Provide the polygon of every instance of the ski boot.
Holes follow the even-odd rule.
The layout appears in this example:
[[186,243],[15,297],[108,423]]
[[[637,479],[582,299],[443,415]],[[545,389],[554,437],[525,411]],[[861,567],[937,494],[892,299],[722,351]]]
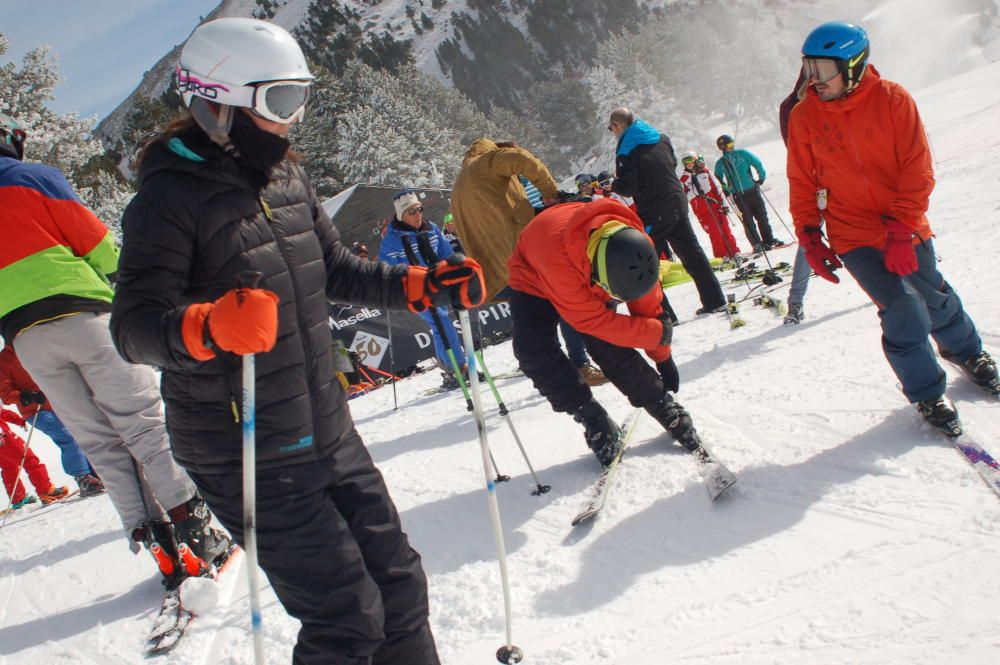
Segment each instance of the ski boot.
[[10,509],[17,510],[27,505],[37,502],[37,498],[32,495],[26,495],[23,499],[17,502],[13,502]]
[[788,303],[788,312],[785,316],[783,322],[784,325],[798,324],[804,319],[804,309],[802,303]]
[[960,436],[963,432],[957,411],[949,399],[942,395],[941,397],[922,401],[916,404],[918,410],[927,423],[951,438]]
[[228,555],[232,547],[232,542],[227,534],[210,525],[211,515],[207,506],[201,496],[196,493],[190,500],[168,511],[173,526],[179,559],[188,575],[196,576],[209,574],[212,566],[219,567]]
[[44,506],[63,499],[69,494],[69,489],[64,486],[59,487],[54,485],[46,492],[39,492],[39,499]]
[[988,392],[994,395],[1000,396],[1000,379],[995,361],[987,352],[983,351],[965,360],[962,365],[970,379]]
[[183,580],[189,576],[180,562],[180,557],[174,537],[174,529],[172,524],[158,520],[151,520],[141,524],[132,531],[131,536],[133,541],[145,547],[151,554],[162,577],[162,582],[167,591],[172,591],[178,588]]
[[80,498],[87,498],[105,493],[106,489],[102,481],[92,474],[85,474],[74,477],[80,489],[79,494]]
[[620,453],[622,441],[622,432],[620,428],[608,415],[604,408],[592,399],[585,404],[570,412],[574,419],[585,426],[585,437],[588,447],[592,450],[602,466],[609,466]]
[[442,370],[442,380],[441,389],[445,391],[450,391],[459,388],[459,383],[452,372]]
[[587,386],[594,387],[606,384],[609,381],[600,369],[594,367],[588,363],[586,363],[578,369],[582,379]]
[[645,407],[645,410],[667,430],[676,441],[691,453],[697,453],[701,448],[701,441],[693,425],[690,415],[678,402],[674,401],[669,392],[665,392],[662,398],[654,404]]

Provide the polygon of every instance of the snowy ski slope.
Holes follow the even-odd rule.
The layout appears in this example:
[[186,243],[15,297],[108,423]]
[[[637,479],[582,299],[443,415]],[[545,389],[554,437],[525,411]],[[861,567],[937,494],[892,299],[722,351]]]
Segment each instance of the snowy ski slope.
[[[901,396],[881,353],[875,308],[847,275],[840,286],[812,279],[802,326],[784,328],[772,313],[744,303],[745,327],[730,331],[722,315],[694,320],[696,299],[690,283],[669,293],[685,324],[676,329],[675,348],[683,383],[678,399],[689,408],[700,431],[741,480],[728,496],[712,505],[693,463],[648,416],[643,418],[606,509],[588,529],[569,527],[598,471],[577,426],[568,416],[554,414],[525,378],[505,379],[499,385],[541,480],[554,486],[550,495],[530,496],[532,482],[506,427],[491,408],[490,438],[499,466],[514,479],[498,487],[513,585],[515,642],[525,651],[525,663],[556,665],[772,664],[991,665],[1000,661],[1000,502],[942,438],[928,430]],[[430,580],[433,625],[445,665],[491,664],[504,636],[503,612],[474,424],[457,395],[422,396],[439,378],[426,373],[399,384],[400,410],[392,411],[392,390],[381,390],[351,402],[357,425],[389,483],[412,541],[422,554]],[[0,533],[0,665],[135,664],[162,593],[147,556],[131,556],[107,497],[15,516]],[[945,274],[962,296],[992,352],[1000,353],[1000,305],[995,272],[1000,244],[1000,63],[967,73],[916,94],[934,146],[938,180],[930,213]],[[233,602],[192,623],[184,642],[160,664],[252,664],[245,583],[239,583]],[[970,430],[1000,457],[1000,403],[992,401],[949,368],[950,392]],[[264,633],[269,663],[288,663],[297,628],[265,588]],[[771,169],[766,194],[783,211],[788,197],[780,141],[753,147]],[[487,361],[495,374],[515,368],[509,343],[488,349]],[[630,407],[613,388],[601,387],[595,393],[616,418],[624,419]],[[35,444],[54,473],[58,467],[54,447],[39,434]],[[787,249],[775,258],[791,261],[795,250]],[[774,220],[780,238],[790,235]]]

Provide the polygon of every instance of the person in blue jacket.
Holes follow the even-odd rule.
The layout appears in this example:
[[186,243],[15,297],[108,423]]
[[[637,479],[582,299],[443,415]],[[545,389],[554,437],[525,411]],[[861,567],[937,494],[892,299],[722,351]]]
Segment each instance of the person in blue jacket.
[[[394,218],[387,227],[385,236],[380,244],[379,259],[393,265],[401,264],[411,265],[405,247],[410,246],[419,266],[427,263],[422,259],[417,243],[417,235],[425,232],[434,251],[441,260],[455,253],[453,247],[439,227],[423,218],[423,207],[416,193],[410,190],[403,190],[395,195],[393,201],[396,213]],[[429,307],[419,315],[428,322],[437,360],[444,372],[444,386],[450,389],[459,387],[454,373],[445,345],[434,322],[432,312]],[[438,307],[437,313],[444,327],[448,345],[453,351],[463,375],[467,377],[468,368],[464,350],[446,308]]]
[[716,176],[723,185],[724,191],[731,194],[735,200],[747,238],[755,252],[774,248],[785,244],[774,238],[763,199],[759,189],[765,181],[766,172],[759,158],[750,151],[743,149],[735,149],[734,139],[728,135],[722,135],[717,140],[717,145],[722,154],[721,158],[716,162],[714,170]]

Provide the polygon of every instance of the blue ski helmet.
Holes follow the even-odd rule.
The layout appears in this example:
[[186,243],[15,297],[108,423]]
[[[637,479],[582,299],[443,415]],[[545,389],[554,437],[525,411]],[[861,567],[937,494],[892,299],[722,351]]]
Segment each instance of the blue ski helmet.
[[836,61],[849,91],[854,89],[860,82],[864,74],[870,54],[870,46],[867,32],[858,25],[842,21],[832,21],[818,26],[808,35],[802,46],[802,58],[813,58],[830,59]]

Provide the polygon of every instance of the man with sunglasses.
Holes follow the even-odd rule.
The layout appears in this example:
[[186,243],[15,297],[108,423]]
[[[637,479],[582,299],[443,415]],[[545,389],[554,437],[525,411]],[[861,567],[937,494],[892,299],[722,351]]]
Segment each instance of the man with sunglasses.
[[[930,424],[953,436],[961,430],[955,406],[945,397],[946,375],[937,362],[929,337],[933,338],[944,357],[960,365],[974,382],[993,394],[1000,394],[996,365],[983,348],[979,334],[954,290],[939,272],[926,213],[934,183],[931,152],[914,100],[901,85],[883,79],[869,62],[869,39],[860,26],[838,21],[820,25],[806,38],[802,50],[802,68],[808,87],[804,98],[791,110],[788,127],[788,170],[791,209],[797,236],[815,273],[836,284],[840,281],[833,271],[844,266],[878,306],[884,352],[907,398]],[[820,226],[824,220],[830,244],[826,244]]]
[[[124,214],[119,286],[114,299],[112,329],[119,352],[130,361],[162,367],[162,384],[172,451],[237,542],[244,543],[242,492],[242,422],[256,418],[256,519],[259,562],[284,609],[302,623],[291,658],[296,665],[342,663],[439,665],[428,617],[427,581],[417,552],[411,548],[385,483],[354,426],[341,383],[336,378],[328,320],[330,301],[421,311],[445,303],[467,308],[482,303],[482,273],[474,261],[441,262],[429,268],[386,265],[352,255],[323,209],[287,138],[292,125],[303,116],[312,74],[295,39],[281,27],[255,19],[222,18],[199,25],[181,50],[178,72],[180,91],[190,114],[167,128],[144,149],[139,167],[139,190]],[[256,354],[256,413],[240,413],[241,355]],[[256,271],[260,285],[244,283],[245,271]]]
[[[427,266],[419,251],[417,235],[423,234],[427,235],[432,248],[439,259],[446,259],[456,253],[439,227],[423,217],[424,209],[416,193],[408,189],[396,194],[393,199],[396,215],[387,226],[385,235],[379,247],[379,259],[391,265],[411,265],[410,254],[418,261],[415,265]],[[446,307],[436,307],[419,313],[429,328],[439,366],[443,374],[443,387],[448,390],[457,389],[460,381],[455,375],[447,350],[451,349],[464,380],[468,381],[468,367],[463,346]],[[447,340],[442,339],[435,322],[435,315],[442,323]]]
[[[621,432],[558,346],[556,328],[561,317],[579,331],[589,352],[606,377],[637,407],[644,407],[686,450],[695,451],[701,444],[687,411],[672,398],[681,383],[671,352],[672,324],[661,305],[658,255],[638,216],[619,201],[603,198],[589,203],[567,203],[541,212],[523,231],[508,265],[512,291],[513,349],[520,366],[556,412],[568,413],[584,426],[587,445],[603,466],[612,462],[621,448]],[[655,369],[635,351],[642,348],[655,365]],[[624,301],[629,313],[617,313],[617,306]]]
[[769,222],[765,204],[759,188],[764,182],[766,175],[763,165],[756,155],[746,149],[736,149],[733,137],[723,134],[717,140],[717,146],[722,153],[714,168],[715,175],[723,185],[724,192],[732,194],[739,211],[744,231],[755,253],[784,245],[775,238]]

